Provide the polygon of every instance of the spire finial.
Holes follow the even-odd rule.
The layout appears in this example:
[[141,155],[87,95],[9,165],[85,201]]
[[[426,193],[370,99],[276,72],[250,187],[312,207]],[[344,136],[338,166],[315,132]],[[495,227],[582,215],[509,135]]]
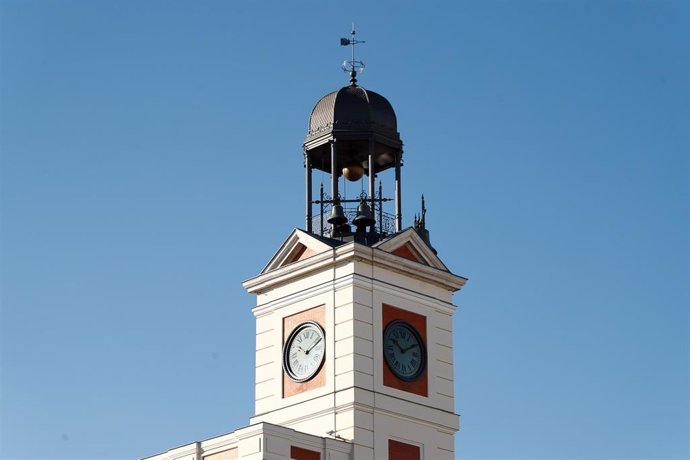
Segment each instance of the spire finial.
[[415,214],[414,227],[418,234],[425,242],[431,249],[435,254],[436,252],[432,245],[431,246],[429,232],[426,228],[426,212],[427,212],[424,195],[422,193],[421,199],[421,203],[422,207],[421,211],[421,215]]
[[341,46],[347,46],[351,45],[352,51],[351,60],[347,60],[343,62],[342,67],[343,71],[349,72],[351,85],[356,86],[357,81],[356,76],[358,72],[360,73],[364,70],[365,66],[363,62],[355,59],[355,45],[365,43],[363,40],[356,40],[355,37],[356,32],[354,23],[352,23],[351,38],[341,38],[340,41]]
[[421,200],[421,214],[415,214],[414,219],[414,228],[420,231],[424,231],[426,228],[426,213],[427,211],[425,203],[425,198],[422,193]]

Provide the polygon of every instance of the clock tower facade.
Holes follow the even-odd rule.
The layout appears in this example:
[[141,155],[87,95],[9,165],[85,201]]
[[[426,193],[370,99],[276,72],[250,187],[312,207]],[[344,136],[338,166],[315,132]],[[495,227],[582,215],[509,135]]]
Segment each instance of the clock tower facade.
[[[306,230],[294,230],[261,273],[243,284],[258,299],[253,311],[256,319],[256,390],[254,423],[272,423],[317,436],[328,437],[351,443],[355,459],[454,459],[454,434],[459,430],[459,416],[455,413],[452,317],[456,308],[451,297],[467,280],[450,272],[430,244],[424,208],[412,227],[402,229],[401,202],[402,145],[393,108],[384,97],[357,85],[357,66],[352,63],[350,85],[321,98],[312,111],[304,147],[306,179]],[[314,192],[311,177],[315,169],[330,175],[330,195],[322,187]],[[362,192],[353,198],[341,193],[349,182],[360,182]],[[392,176],[394,197],[383,197],[382,179],[387,175]],[[383,211],[392,203],[393,213]]]
[[[464,278],[451,274],[415,230],[410,228],[370,246],[354,242],[332,242],[296,229],[262,274],[245,282],[245,287],[259,299],[253,313],[256,317],[256,395],[254,423],[264,422],[289,427],[301,432],[344,440],[353,443],[355,459],[407,458],[453,459],[454,435],[460,422],[454,411],[454,384],[452,316],[455,309],[450,296],[466,282]],[[312,352],[323,344],[323,358],[317,355],[311,376],[302,382],[290,375],[289,360],[294,358],[295,349],[309,360]],[[324,333],[302,339],[303,350],[288,345],[297,330],[316,323]],[[410,457],[395,457],[398,451],[413,452]]]

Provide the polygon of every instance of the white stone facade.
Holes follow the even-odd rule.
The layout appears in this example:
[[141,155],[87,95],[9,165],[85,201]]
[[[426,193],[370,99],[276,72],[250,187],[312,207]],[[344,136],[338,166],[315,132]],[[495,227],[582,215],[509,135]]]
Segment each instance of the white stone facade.
[[[387,458],[387,439],[394,439],[421,447],[424,459],[453,459],[453,437],[459,426],[459,417],[455,414],[453,387],[452,292],[461,288],[465,279],[449,273],[412,229],[397,236],[392,247],[410,242],[429,259],[427,264],[408,260],[390,253],[381,248],[349,243],[333,248],[300,231],[293,233],[292,244],[305,244],[316,253],[309,258],[280,266],[270,264],[261,275],[244,283],[245,287],[257,296],[257,305],[253,310],[256,317],[256,414],[250,422],[270,422],[318,436],[325,436],[331,432],[353,442],[355,459]],[[427,322],[428,376],[428,396],[422,396],[383,385],[382,308],[384,304],[422,315]],[[326,358],[325,362],[326,382],[322,387],[284,398],[282,384],[282,318],[321,305],[325,305]],[[273,261],[293,250],[289,240]]]

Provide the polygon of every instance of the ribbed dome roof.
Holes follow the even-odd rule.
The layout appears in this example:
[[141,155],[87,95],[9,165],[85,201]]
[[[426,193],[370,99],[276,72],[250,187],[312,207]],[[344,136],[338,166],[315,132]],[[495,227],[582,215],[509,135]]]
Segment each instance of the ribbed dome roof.
[[344,87],[337,91],[328,94],[318,101],[311,113],[307,138],[313,138],[332,131],[364,131],[375,132],[399,138],[397,131],[397,119],[394,111],[387,99],[377,93],[365,89],[359,86],[352,85]]

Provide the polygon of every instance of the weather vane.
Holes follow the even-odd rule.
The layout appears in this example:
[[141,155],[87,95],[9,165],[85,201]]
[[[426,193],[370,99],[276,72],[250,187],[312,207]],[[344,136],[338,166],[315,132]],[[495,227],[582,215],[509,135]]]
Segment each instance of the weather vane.
[[341,46],[352,46],[352,55],[351,60],[347,60],[343,62],[342,67],[343,71],[350,73],[350,83],[355,87],[357,81],[356,77],[357,73],[360,73],[364,70],[365,66],[363,62],[355,59],[355,45],[365,43],[365,41],[355,39],[355,35],[356,33],[354,23],[352,23],[351,38],[341,38],[340,41]]

